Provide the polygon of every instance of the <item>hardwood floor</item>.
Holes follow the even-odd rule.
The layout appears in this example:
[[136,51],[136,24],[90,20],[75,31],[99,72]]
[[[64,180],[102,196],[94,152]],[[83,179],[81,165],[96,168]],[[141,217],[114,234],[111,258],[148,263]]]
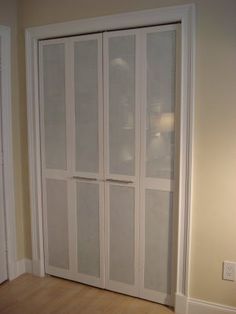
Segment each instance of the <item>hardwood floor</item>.
[[7,282],[0,285],[0,314],[36,314],[41,313],[45,314],[49,313],[62,314],[146,314],[171,314],[175,313],[170,308],[150,302],[112,292],[99,289],[73,282],[49,276],[42,278],[37,277],[27,274],[25,274],[11,282]]

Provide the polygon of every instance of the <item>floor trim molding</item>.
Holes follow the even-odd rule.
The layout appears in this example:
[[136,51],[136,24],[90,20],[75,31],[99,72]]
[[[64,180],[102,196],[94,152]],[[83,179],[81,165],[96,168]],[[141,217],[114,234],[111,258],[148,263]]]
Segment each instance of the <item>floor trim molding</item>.
[[221,304],[214,303],[192,298],[189,298],[188,301],[188,314],[236,314],[236,307],[232,307]]
[[181,294],[179,294],[177,293],[175,297],[175,313],[178,314],[187,314],[187,297],[185,295]]
[[199,299],[192,298],[188,298],[185,296],[181,294],[176,294],[175,301],[175,313],[178,314],[236,314],[236,307],[233,307],[221,304],[206,301]]
[[17,249],[16,226],[16,219],[15,196],[14,173],[13,146],[12,123],[12,106],[11,73],[11,30],[9,27],[0,25],[0,29],[1,49],[0,53],[1,59],[1,78],[2,92],[0,96],[1,108],[2,139],[3,161],[3,177],[4,199],[4,208],[5,216],[6,234],[7,256],[8,275],[8,279],[13,280],[16,276],[16,263]]

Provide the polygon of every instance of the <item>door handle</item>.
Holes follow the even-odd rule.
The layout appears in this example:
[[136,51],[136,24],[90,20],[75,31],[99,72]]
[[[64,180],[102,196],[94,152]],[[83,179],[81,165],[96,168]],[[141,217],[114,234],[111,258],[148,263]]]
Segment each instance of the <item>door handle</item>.
[[128,184],[135,183],[133,181],[129,180],[123,180],[113,179],[110,178],[105,180],[106,182],[117,183],[124,184]]
[[92,178],[80,176],[73,176],[72,179],[82,180],[89,181],[98,181],[98,179],[96,178]]

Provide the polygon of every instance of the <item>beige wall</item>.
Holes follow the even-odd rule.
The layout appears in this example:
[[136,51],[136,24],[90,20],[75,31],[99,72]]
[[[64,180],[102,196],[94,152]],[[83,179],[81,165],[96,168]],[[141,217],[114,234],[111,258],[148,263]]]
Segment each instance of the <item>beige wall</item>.
[[[158,7],[192,2],[196,3],[197,22],[196,77],[196,97],[194,149],[194,180],[192,218],[192,234],[191,273],[190,296],[219,303],[236,306],[236,283],[222,281],[222,260],[229,260],[236,261],[236,195],[235,191],[236,183],[236,42],[236,0],[197,0],[193,1],[175,0],[102,0],[98,1],[86,0],[20,0],[19,5],[19,74],[20,94],[17,93],[17,82],[15,82],[14,121],[14,146],[17,181],[17,206],[19,257],[30,256],[30,233],[27,174],[26,111],[23,31],[25,27],[48,24],[82,18]],[[15,1],[4,1],[8,3]]]
[[26,256],[30,256],[30,249],[31,243],[29,235],[31,235],[26,231],[30,229],[29,220],[29,204],[28,200],[29,198],[27,186],[27,156],[26,133],[25,131],[26,127],[26,119],[25,112],[26,108],[24,99],[21,103],[19,100],[20,98],[19,81],[21,80],[19,75],[18,60],[18,11],[17,0],[0,0],[0,25],[10,26],[11,30],[11,45],[12,49],[11,64],[12,69],[11,73],[12,77],[12,101],[13,123],[13,144],[14,164],[15,186],[16,193],[15,197],[16,205],[16,217],[17,223],[16,227],[17,239],[17,257],[20,259]]

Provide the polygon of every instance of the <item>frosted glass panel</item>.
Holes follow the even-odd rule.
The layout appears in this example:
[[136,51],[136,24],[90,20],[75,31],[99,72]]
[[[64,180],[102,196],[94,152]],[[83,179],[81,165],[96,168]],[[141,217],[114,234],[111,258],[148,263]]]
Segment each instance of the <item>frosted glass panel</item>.
[[67,185],[66,181],[60,180],[51,179],[47,179],[46,182],[47,208],[47,221],[48,243],[49,265],[61,268],[68,269],[69,267],[69,255],[68,232],[68,216],[67,193]]
[[171,253],[172,231],[172,193],[153,190],[146,190],[145,228],[145,263],[144,284],[145,288],[161,292],[170,294],[171,286]]
[[64,44],[52,44],[43,46],[43,89],[44,117],[45,139],[45,154],[46,168],[59,169],[66,169],[66,120],[65,97],[65,53]]
[[111,184],[110,189],[110,279],[116,281],[128,284],[134,284],[134,238],[135,234],[134,219],[134,208],[135,204],[134,199],[134,188],[118,186],[112,186]]
[[77,211],[78,233],[78,272],[80,273],[98,277],[100,276],[100,255],[99,232],[99,185],[91,183],[77,183]]
[[128,36],[109,38],[109,139],[110,161],[110,173],[129,175],[134,175],[134,169],[135,163],[134,158],[135,144],[135,131],[134,127],[135,115],[135,35],[130,35]]
[[175,31],[167,31],[163,32],[151,33],[147,35],[147,122],[146,145],[147,154],[146,159],[146,177],[173,178],[174,162],[174,120],[175,98],[175,71],[176,67],[175,54]]
[[98,152],[98,45],[97,40],[90,40],[86,41],[82,41],[75,43],[75,94],[76,138],[76,168],[78,171],[89,172],[98,172],[98,165],[99,161]]

